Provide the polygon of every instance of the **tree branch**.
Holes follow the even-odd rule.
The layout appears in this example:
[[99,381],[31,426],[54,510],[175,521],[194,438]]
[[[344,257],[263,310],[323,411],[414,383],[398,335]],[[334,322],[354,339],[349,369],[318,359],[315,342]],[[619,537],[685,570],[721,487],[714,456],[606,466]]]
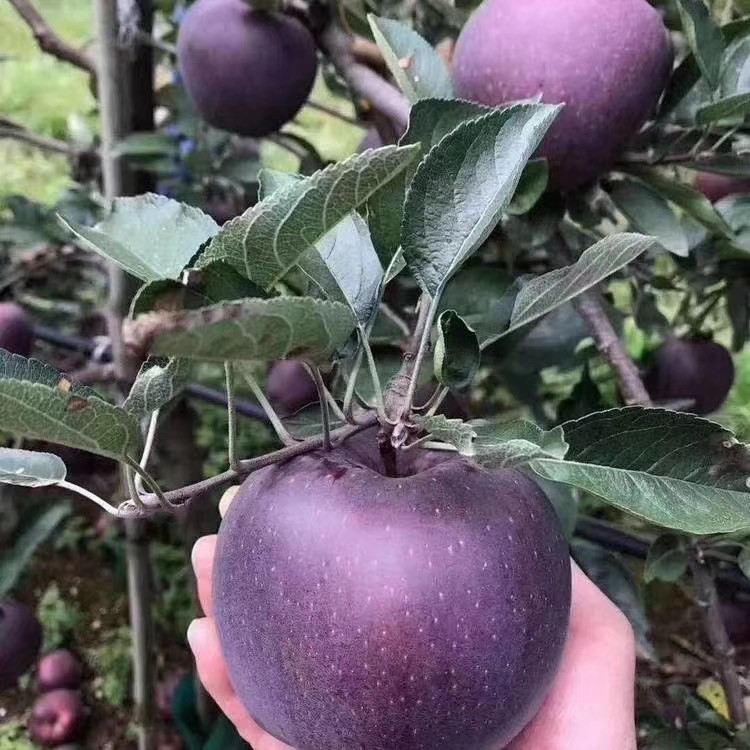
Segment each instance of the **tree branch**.
[[370,68],[358,62],[354,56],[353,47],[354,39],[331,23],[320,35],[319,44],[334,66],[355,94],[370,103],[372,107],[384,114],[403,132],[408,125],[410,106],[407,98],[393,86]]
[[[188,486],[164,493],[166,499],[173,504],[184,504],[197,497],[236,481],[259,469],[320,449],[324,446],[325,439],[321,436],[302,441],[256,458],[241,461],[238,471],[230,470]],[[371,413],[360,424],[347,426],[331,431],[330,436],[334,446],[342,443],[352,436],[378,423],[377,414]],[[162,510],[159,501],[154,494],[140,496],[150,514]],[[122,515],[137,516],[137,511],[121,511]]]
[[72,156],[78,153],[76,149],[64,141],[57,139],[47,137],[33,132],[19,125],[0,119],[0,139],[12,139],[26,143],[43,150],[68,156]]
[[700,550],[696,550],[696,554],[691,562],[690,568],[698,596],[698,603],[701,609],[705,631],[709,640],[719,675],[725,691],[731,720],[738,726],[745,726],[748,720],[742,689],[737,676],[737,668],[734,649],[728,635],[721,614],[720,603],[712,571],[701,555]]
[[[713,652],[734,723],[740,726],[747,725],[747,716],[732,647],[721,612],[720,604],[713,574],[703,558],[701,551],[696,549],[691,559],[690,568],[696,587],[703,616],[703,626]],[[619,378],[623,394],[627,403],[648,406],[652,403],[636,367],[616,333],[598,296],[592,291],[576,299],[576,308],[589,325],[599,350],[609,361]]]
[[47,23],[34,5],[30,0],[8,0],[31,30],[40,48],[45,52],[61,60],[69,63],[85,71],[95,78],[97,73],[94,61],[87,55],[58,36]]
[[610,363],[617,374],[626,403],[631,404],[651,405],[651,399],[642,381],[637,368],[629,355],[607,315],[598,295],[594,292],[589,292],[580,296],[575,303],[578,311],[590,327],[597,347],[600,352]]

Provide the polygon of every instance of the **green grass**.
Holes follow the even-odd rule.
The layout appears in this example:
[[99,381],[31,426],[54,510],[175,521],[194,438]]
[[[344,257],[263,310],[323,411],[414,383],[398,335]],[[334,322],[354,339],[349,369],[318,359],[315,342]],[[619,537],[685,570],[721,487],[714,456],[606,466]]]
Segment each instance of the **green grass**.
[[[91,125],[96,125],[92,115],[95,105],[87,74],[40,51],[30,31],[7,1],[0,4],[0,105],[0,115],[13,119],[39,133],[59,138],[67,136],[69,117],[84,115]],[[31,199],[53,203],[69,183],[69,168],[64,158],[51,156],[13,141],[1,140],[0,145],[0,198],[12,194],[22,194]],[[91,44],[93,23],[91,0],[37,0],[36,5],[49,24],[68,42],[83,47]]]

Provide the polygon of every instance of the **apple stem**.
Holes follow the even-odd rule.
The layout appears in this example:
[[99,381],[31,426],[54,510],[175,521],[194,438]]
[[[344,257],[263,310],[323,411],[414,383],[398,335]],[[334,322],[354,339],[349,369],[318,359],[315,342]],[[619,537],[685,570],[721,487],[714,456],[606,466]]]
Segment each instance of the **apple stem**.
[[377,437],[377,442],[386,476],[391,477],[398,477],[398,468],[397,453],[395,448],[392,443],[390,430],[382,426]]

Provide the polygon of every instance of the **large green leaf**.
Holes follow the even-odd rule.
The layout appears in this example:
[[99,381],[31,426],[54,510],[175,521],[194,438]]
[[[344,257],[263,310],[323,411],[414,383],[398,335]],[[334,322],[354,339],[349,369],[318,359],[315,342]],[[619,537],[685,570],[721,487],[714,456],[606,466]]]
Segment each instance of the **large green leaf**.
[[438,320],[434,357],[434,371],[437,379],[443,386],[453,386],[461,388],[471,382],[479,367],[481,356],[476,334],[454,310],[446,310],[440,316]]
[[434,437],[455,446],[460,454],[471,457],[486,468],[497,469],[525,463],[536,457],[550,457],[558,460],[565,456],[568,448],[563,436],[563,430],[559,427],[546,431],[526,420],[516,420],[505,422],[480,421],[467,423],[457,419],[448,419],[440,414],[432,417],[417,419],[417,424]]
[[245,360],[268,361],[289,358],[302,358],[324,363],[345,343],[355,328],[356,320],[349,308],[341,303],[305,297],[278,297],[269,299],[252,299],[231,303],[223,303],[205,308],[177,313],[155,313],[142,316],[135,321],[136,330],[144,333],[140,343],[156,355],[180,357],[210,361]]
[[127,412],[104,401],[91,389],[75,385],[47,365],[0,350],[0,428],[8,432],[30,438],[53,442],[119,459],[132,454],[140,446],[141,437],[138,422]]
[[426,153],[463,122],[476,119],[499,110],[472,102],[459,99],[437,99],[432,98],[419,101],[412,108],[408,128],[400,140],[401,144],[421,144],[424,153]]
[[735,120],[741,120],[750,110],[750,37],[745,36],[732,43],[725,53],[721,70],[721,78],[719,87],[718,98],[714,101],[700,108],[696,113],[696,124],[704,125],[717,121],[730,119]]
[[417,155],[418,146],[401,147],[389,146],[356,155],[303,179],[289,184],[275,191],[264,200],[224,226],[200,258],[197,266],[202,268],[216,261],[225,261],[242,274],[268,290],[291,269],[308,250],[347,215],[364,204],[370,196],[404,170]]
[[689,45],[708,84],[714,89],[718,86],[722,60],[725,44],[721,30],[712,18],[710,11],[703,0],[676,0],[682,23],[683,29]]
[[51,535],[58,526],[70,513],[70,506],[65,503],[57,503],[42,510],[22,531],[16,538],[11,548],[4,551],[0,558],[0,599],[4,598],[16,585],[21,575],[38,549]]
[[671,178],[654,169],[635,169],[635,173],[644,181],[660,192],[663,196],[681,208],[690,216],[708,229],[724,237],[731,238],[733,232],[705,195],[690,185]]
[[0,483],[10,484],[31,487],[42,487],[56,484],[65,479],[66,475],[66,468],[64,463],[56,454],[0,447]]
[[192,371],[192,366],[189,361],[177,358],[170,359],[149,359],[143,364],[127,398],[123,404],[123,408],[128,412],[136,416],[144,416],[160,408],[174,398],[187,384]]
[[621,212],[625,215],[633,229],[654,236],[667,250],[681,257],[687,257],[689,252],[689,242],[684,228],[677,215],[663,195],[637,180],[623,179],[615,182],[610,194],[613,201]]
[[83,245],[111,260],[133,275],[147,282],[163,279],[177,279],[202,245],[220,230],[214,220],[199,209],[159,195],[147,194],[140,196],[114,199],[111,214],[93,229],[62,219],[65,224],[79,239]]
[[429,153],[417,169],[407,195],[402,230],[402,245],[406,261],[422,288],[435,298],[458,268],[484,241],[494,228],[513,196],[527,161],[534,152],[557,115],[561,107],[541,104],[520,104],[462,123],[441,140]]
[[440,97],[449,99],[454,96],[452,80],[447,65],[437,51],[415,31],[394,20],[383,18],[370,14],[368,18],[373,34],[391,73],[399,86],[412,103],[427,97]]
[[652,237],[629,233],[622,233],[606,237],[583,252],[577,262],[532,279],[523,284],[515,299],[509,327],[500,333],[489,337],[482,343],[484,347],[536,320],[591,288],[647,251],[660,248],[659,243]]
[[301,268],[328,299],[347,304],[361,326],[366,326],[376,312],[384,277],[384,271],[372,242],[367,224],[356,212],[344,218],[342,222],[316,243],[315,247],[302,256],[299,262]]
[[750,472],[750,448],[737,442],[732,433],[720,425],[692,415],[660,409],[633,406],[596,413],[561,425],[569,448],[565,460],[533,459],[529,466],[543,478],[572,485],[598,496],[613,505],[663,527],[696,534],[731,532],[750,528],[750,492],[747,485]]

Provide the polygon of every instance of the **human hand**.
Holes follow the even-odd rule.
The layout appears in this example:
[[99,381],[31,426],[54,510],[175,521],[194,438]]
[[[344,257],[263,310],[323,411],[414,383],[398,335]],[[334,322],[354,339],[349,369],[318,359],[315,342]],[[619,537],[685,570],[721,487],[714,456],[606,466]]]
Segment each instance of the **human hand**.
[[[527,728],[510,745],[509,750],[636,750],[634,716],[635,646],[632,630],[627,620],[609,599],[573,564],[572,610],[569,634],[561,666],[541,711]],[[198,583],[199,597],[206,617],[193,621],[187,633],[196,660],[199,676],[205,687],[242,736],[256,750],[290,750],[288,746],[268,734],[251,718],[234,692],[221,651],[216,625],[213,618],[212,589],[213,560],[216,547],[216,535],[199,539],[193,550],[193,563]],[[226,500],[221,511],[226,512]]]

